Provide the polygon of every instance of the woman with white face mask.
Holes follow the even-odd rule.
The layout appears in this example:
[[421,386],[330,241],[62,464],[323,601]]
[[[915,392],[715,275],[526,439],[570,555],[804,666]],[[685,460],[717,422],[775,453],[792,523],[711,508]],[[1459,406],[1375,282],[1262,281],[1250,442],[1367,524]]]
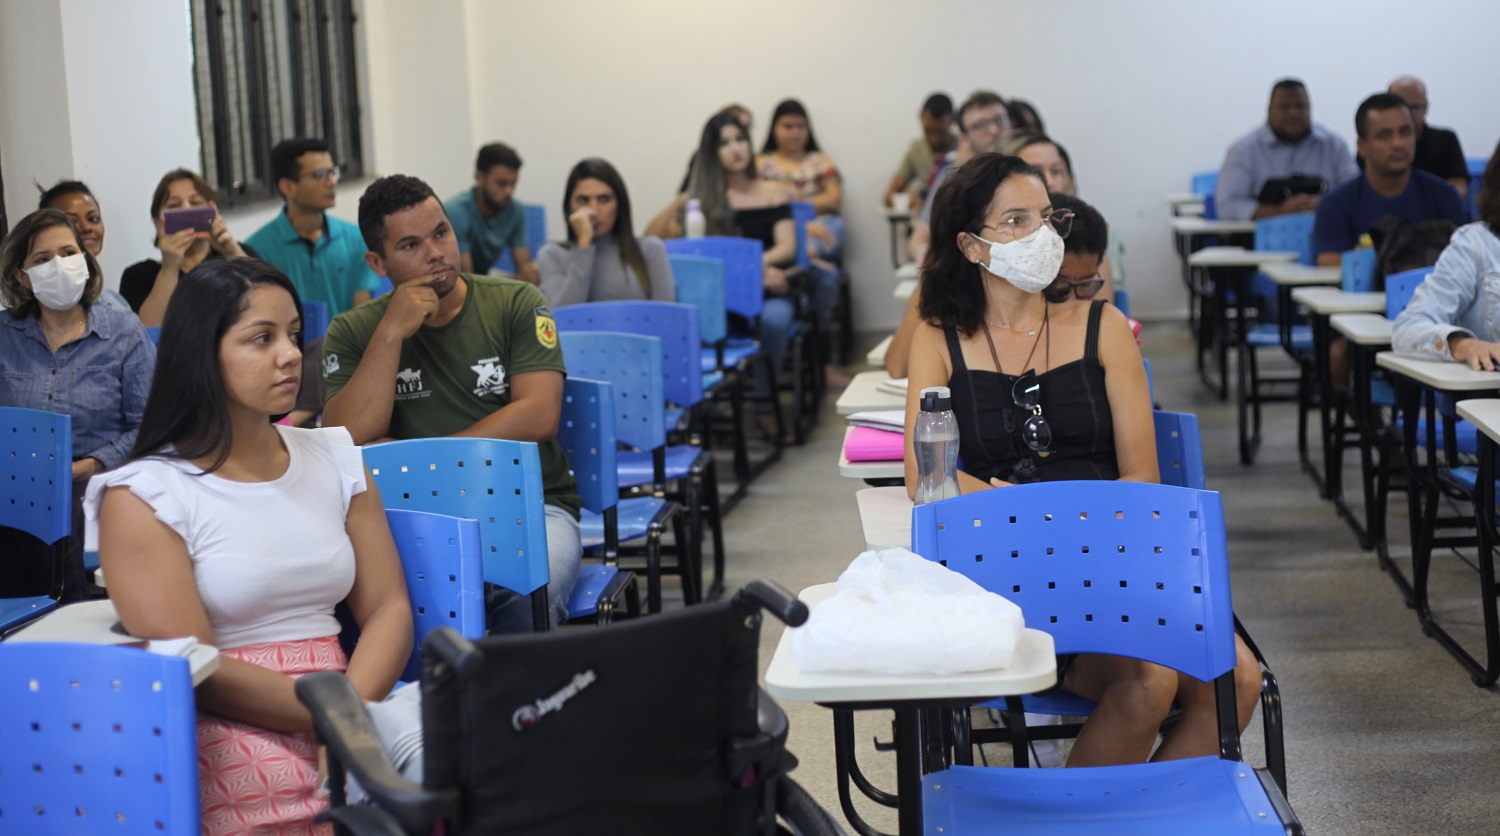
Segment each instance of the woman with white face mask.
[[[122,462],[133,447],[152,377],[156,350],[136,316],[97,303],[102,287],[102,271],[67,214],[55,209],[42,209],[21,219],[0,245],[0,299],[9,315],[0,317],[0,406],[21,407],[67,414],[72,418],[74,507],[74,529],[63,587],[65,601],[81,597],[87,592],[82,564],[82,515],[79,502],[89,478]],[[0,574],[0,597],[47,594],[57,583],[51,576],[50,551],[28,535],[6,532],[0,542],[0,554],[9,555]],[[10,559],[13,553],[26,559]]]
[[[1053,208],[1041,174],[1018,157],[990,154],[975,157],[947,178],[933,200],[932,245],[921,268],[921,321],[912,340],[908,386],[906,482],[911,492],[918,471],[911,443],[922,388],[947,385],[960,432],[961,492],[1001,488],[1020,482],[1111,479],[1159,482],[1149,391],[1141,356],[1123,314],[1100,300],[1087,304],[1049,303],[1042,293],[1056,278],[1064,257],[1063,237],[1071,230],[1072,213]],[[1082,653],[1058,658],[1059,688],[1099,703],[1071,749],[1068,766],[1096,766],[1212,755],[1219,751],[1213,686],[1156,665],[1121,657]],[[1258,665],[1240,642],[1236,681],[1240,725],[1248,724],[1260,691]],[[1175,699],[1183,707],[1183,715],[1157,748],[1157,734]]]

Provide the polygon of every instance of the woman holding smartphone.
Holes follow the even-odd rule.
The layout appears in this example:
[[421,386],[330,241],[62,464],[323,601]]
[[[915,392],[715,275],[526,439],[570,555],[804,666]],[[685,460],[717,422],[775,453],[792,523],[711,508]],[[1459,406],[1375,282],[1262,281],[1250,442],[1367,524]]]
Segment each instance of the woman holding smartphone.
[[216,192],[198,173],[180,168],[168,172],[160,181],[152,197],[151,214],[157,233],[154,241],[163,254],[161,260],[144,260],[127,268],[121,277],[120,291],[148,328],[162,325],[167,305],[181,276],[208,259],[230,256],[257,256],[254,252],[236,240],[216,210]]

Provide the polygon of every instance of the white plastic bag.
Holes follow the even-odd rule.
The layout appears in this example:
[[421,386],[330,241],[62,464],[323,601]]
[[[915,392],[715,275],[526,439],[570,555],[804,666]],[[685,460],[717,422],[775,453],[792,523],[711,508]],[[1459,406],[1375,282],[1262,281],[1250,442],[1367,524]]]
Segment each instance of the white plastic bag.
[[1009,667],[1025,623],[1018,606],[961,575],[902,548],[864,552],[853,561],[838,580],[836,594],[815,607],[807,624],[793,631],[791,649],[800,669],[811,672],[852,671],[880,673],[945,675]]

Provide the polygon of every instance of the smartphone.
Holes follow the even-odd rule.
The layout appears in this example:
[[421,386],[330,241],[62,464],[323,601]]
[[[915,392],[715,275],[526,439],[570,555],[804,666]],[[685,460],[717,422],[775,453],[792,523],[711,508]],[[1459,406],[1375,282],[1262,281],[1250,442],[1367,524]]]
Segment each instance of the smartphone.
[[216,217],[216,208],[211,206],[164,210],[163,215],[164,233],[171,234],[186,229],[191,229],[202,232],[209,232]]

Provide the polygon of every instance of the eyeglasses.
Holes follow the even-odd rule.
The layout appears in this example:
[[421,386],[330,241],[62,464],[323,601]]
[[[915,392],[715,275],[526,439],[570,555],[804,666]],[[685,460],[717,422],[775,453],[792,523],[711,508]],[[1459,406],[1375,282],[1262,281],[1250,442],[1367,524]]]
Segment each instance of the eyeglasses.
[[1050,302],[1059,303],[1067,300],[1070,294],[1080,300],[1087,300],[1093,298],[1104,286],[1105,280],[1097,273],[1093,276],[1074,281],[1070,281],[1060,277],[1043,291],[1044,297]]
[[1010,127],[1010,121],[1004,114],[988,119],[977,120],[969,124],[964,130],[968,132],[979,130],[994,129],[1003,131]]
[[314,180],[320,182],[332,182],[337,183],[341,178],[341,170],[337,167],[330,167],[317,169],[305,173],[304,176],[309,177]]
[[1038,230],[1044,221],[1051,224],[1060,238],[1066,238],[1070,232],[1075,215],[1072,210],[1062,209],[1040,217],[1024,210],[1001,220],[997,225],[980,227],[984,229],[994,229],[1003,243],[1023,238]]

